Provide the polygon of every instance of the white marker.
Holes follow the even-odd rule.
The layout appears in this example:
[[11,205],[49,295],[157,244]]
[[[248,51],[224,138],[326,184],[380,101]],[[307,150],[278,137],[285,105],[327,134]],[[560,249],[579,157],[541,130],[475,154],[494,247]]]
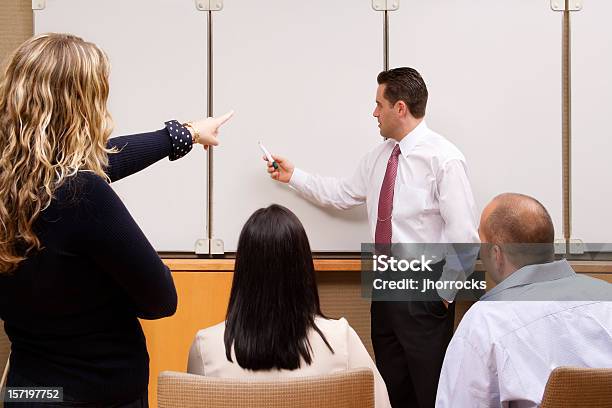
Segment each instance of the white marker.
[[263,145],[261,142],[258,142],[260,148],[263,152],[267,159],[269,163],[271,163],[274,169],[278,169],[279,166],[278,165],[274,160],[269,152]]

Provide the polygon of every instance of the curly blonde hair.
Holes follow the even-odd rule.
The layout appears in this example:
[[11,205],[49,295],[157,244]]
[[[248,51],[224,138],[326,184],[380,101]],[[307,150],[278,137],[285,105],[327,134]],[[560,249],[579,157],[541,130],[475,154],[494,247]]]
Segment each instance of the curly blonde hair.
[[41,250],[41,243],[33,229],[33,225],[40,213],[50,205],[56,189],[69,177],[81,170],[88,170],[108,180],[104,170],[108,164],[108,153],[113,152],[105,147],[112,130],[112,120],[107,109],[109,64],[106,55],[95,45],[72,35],[51,33],[36,36],[23,43],[8,59],[5,69],[0,75],[0,273],[12,272],[31,250]]

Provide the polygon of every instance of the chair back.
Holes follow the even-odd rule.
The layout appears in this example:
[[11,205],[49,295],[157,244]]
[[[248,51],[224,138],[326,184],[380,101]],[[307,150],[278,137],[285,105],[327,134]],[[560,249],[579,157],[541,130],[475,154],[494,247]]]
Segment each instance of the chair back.
[[169,371],[161,372],[158,378],[158,408],[255,408],[259,407],[268,408],[374,408],[374,382],[372,370],[365,368],[361,368],[327,375],[286,379],[274,381],[257,381],[253,380],[216,378]]
[[567,367],[558,367],[551,372],[544,391],[541,408],[612,408],[612,368],[589,368]]

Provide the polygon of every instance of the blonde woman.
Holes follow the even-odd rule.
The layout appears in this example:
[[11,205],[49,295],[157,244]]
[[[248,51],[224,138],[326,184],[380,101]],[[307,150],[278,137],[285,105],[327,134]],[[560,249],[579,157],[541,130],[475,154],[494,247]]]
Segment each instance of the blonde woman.
[[31,38],[19,47],[9,59],[0,78],[0,315],[12,344],[12,349],[7,386],[63,386],[64,400],[71,406],[102,406],[135,407],[147,406],[148,358],[145,340],[138,318],[156,319],[172,315],[176,310],[177,296],[171,275],[108,183],[130,175],[165,157],[175,160],[187,154],[193,143],[216,146],[218,129],[231,115],[200,120],[185,126],[170,120],[163,129],[154,132],[109,139],[112,123],[107,108],[109,64],[104,53],[93,44],[67,34],[46,34]]

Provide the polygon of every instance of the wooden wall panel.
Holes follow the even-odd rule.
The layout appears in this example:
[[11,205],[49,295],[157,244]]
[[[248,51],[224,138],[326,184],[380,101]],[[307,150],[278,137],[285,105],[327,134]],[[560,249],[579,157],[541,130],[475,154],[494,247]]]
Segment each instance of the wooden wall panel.
[[160,371],[169,370],[186,372],[189,349],[196,333],[200,329],[214,325],[224,320],[227,307],[233,274],[229,272],[174,272],[173,276],[179,297],[178,307],[175,315],[169,318],[151,321],[141,320],[142,325],[147,341],[147,346],[150,357],[150,369],[149,400],[151,407],[157,407],[157,378]]
[[360,273],[352,272],[318,272],[317,277],[321,307],[324,314],[328,317],[336,319],[344,317],[355,330],[362,340],[371,356],[374,356],[372,349],[370,323],[370,301],[361,297],[361,288]]
[[0,65],[4,65],[5,58],[24,41],[32,35],[33,31],[33,14],[30,0],[0,0]]
[[[4,331],[4,324],[2,320],[0,320],[0,379],[1,379],[5,369],[6,363],[7,365],[10,349],[10,343]],[[2,406],[2,402],[0,400],[0,407]]]
[[[234,260],[164,260],[173,271],[173,275],[179,296],[178,312],[170,318],[152,321],[141,321],[147,340],[147,345],[151,359],[149,397],[151,406],[156,407],[157,377],[159,372],[164,370],[185,371],[189,349],[196,332],[200,329],[208,327],[223,321],[227,307],[233,274]],[[315,261],[322,310],[330,318],[345,317],[361,338],[369,352],[373,355],[370,336],[370,301],[361,297],[361,286],[359,268],[359,261],[335,260],[319,260]],[[598,263],[594,262],[582,263],[577,262],[572,265],[578,271],[612,283],[612,265],[608,263]],[[8,339],[0,331],[0,369],[4,367],[3,362],[9,347]],[[473,302],[458,302],[456,308],[456,324]]]
[[[157,379],[159,372],[166,370],[185,371],[189,349],[196,332],[201,329],[217,324],[225,318],[233,274],[231,271],[208,271],[204,272],[183,271],[181,272],[172,272],[179,295],[179,305],[176,314],[169,318],[152,321],[141,321],[147,340],[147,347],[151,358],[150,372],[149,400],[152,407],[156,407]],[[360,336],[369,352],[373,355],[370,337],[370,324],[369,301],[361,298],[360,274],[350,271],[342,272],[318,272],[317,276],[322,310],[328,317],[335,318],[345,317]],[[226,265],[219,264],[215,266],[225,269]]]

